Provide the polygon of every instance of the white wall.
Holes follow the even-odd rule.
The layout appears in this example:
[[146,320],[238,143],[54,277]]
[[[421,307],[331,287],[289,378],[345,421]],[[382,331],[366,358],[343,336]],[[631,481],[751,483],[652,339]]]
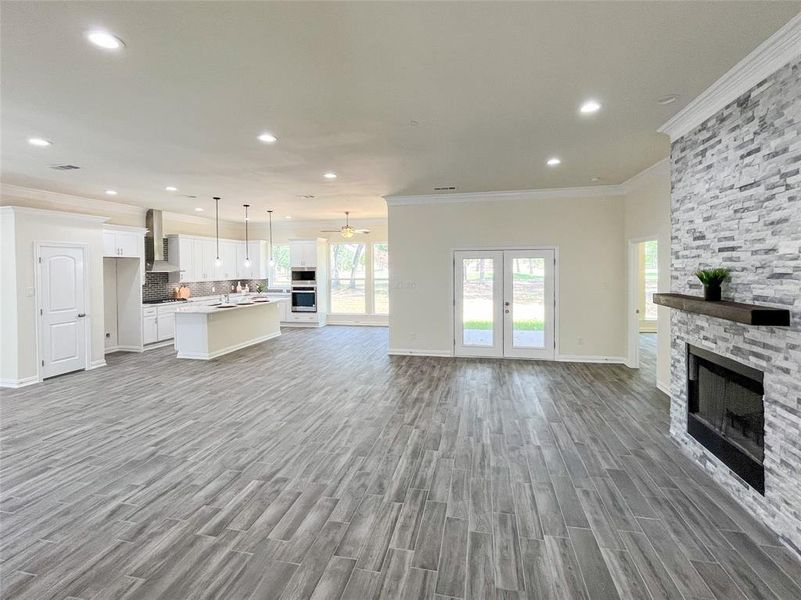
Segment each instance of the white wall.
[[[35,242],[71,242],[88,245],[88,255],[86,259],[89,288],[87,319],[91,343],[90,366],[104,365],[104,324],[102,219],[85,220],[77,216],[66,216],[53,212],[3,207],[3,244],[5,248],[12,239],[15,253],[13,261],[3,260],[3,296],[2,317],[4,331],[12,320],[16,323],[16,344],[7,343],[6,338],[0,346],[0,362],[3,366],[3,382],[27,382],[37,376],[36,309],[36,297]],[[7,230],[6,221],[13,212],[13,233]],[[12,295],[16,303],[5,301],[8,294]],[[13,282],[8,275],[8,271],[14,274]]]
[[[671,201],[670,168],[669,160],[665,159],[631,179],[626,185],[625,200],[625,235],[626,241],[645,238],[656,239],[658,243],[658,292],[670,292],[670,264],[671,225],[670,212]],[[668,394],[670,379],[670,309],[659,306],[657,326],[658,345],[657,352],[657,385]]]
[[17,381],[18,363],[16,350],[18,343],[16,277],[16,251],[14,231],[15,217],[13,211],[0,208],[0,360],[0,379],[3,385],[15,385]]
[[452,321],[452,250],[457,249],[501,247],[556,246],[559,250],[559,354],[591,358],[604,357],[622,361],[626,353],[625,298],[624,198],[616,187],[614,195],[595,197],[553,197],[544,199],[536,191],[530,198],[492,200],[492,193],[484,200],[476,193],[466,202],[395,205],[389,199],[389,239],[391,268],[390,305],[390,351],[450,355],[453,350]]

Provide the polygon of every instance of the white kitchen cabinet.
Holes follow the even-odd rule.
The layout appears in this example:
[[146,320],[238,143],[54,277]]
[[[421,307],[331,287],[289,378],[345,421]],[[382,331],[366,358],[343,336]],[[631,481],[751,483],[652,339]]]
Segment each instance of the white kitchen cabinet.
[[237,253],[236,251],[237,243],[233,241],[220,241],[220,255],[222,264],[216,271],[217,275],[216,279],[222,281],[235,279],[237,275]]
[[161,341],[174,338],[175,330],[175,311],[165,311],[163,312],[159,309],[157,309],[157,340]]
[[216,269],[215,265],[216,255],[216,246],[215,241],[201,238],[195,238],[192,243],[192,259],[193,277],[192,281],[214,281],[216,278]]
[[142,320],[143,328],[143,344],[149,344],[158,341],[157,326],[157,312],[155,308],[144,308]]
[[139,258],[144,256],[144,235],[138,231],[126,231],[120,228],[111,229],[107,226],[103,232],[103,238],[104,256],[111,257]]
[[248,251],[244,242],[236,243],[236,278],[240,280],[248,280],[252,278],[253,266],[251,258],[250,265],[246,266],[245,262],[248,257]]
[[317,240],[290,240],[290,266],[293,268],[316,268],[318,263]]

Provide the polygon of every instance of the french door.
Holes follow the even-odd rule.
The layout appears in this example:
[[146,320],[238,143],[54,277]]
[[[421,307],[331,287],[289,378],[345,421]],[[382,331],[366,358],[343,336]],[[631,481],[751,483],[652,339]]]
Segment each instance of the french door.
[[513,250],[495,251],[477,250],[473,251],[458,251],[454,253],[454,312],[455,356],[505,357],[514,358],[554,359],[554,275],[555,263],[553,250]]

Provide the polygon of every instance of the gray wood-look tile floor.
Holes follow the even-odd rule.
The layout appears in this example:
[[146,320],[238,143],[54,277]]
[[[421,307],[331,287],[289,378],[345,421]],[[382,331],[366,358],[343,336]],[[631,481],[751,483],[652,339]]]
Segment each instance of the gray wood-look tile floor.
[[801,598],[801,567],[792,554],[681,454],[668,437],[668,400],[655,389],[651,359],[639,373],[620,366],[386,356],[387,334],[383,328],[332,328],[289,331],[279,339],[209,362],[177,361],[168,349],[110,356],[108,368],[60,377],[39,386],[3,393],[0,517],[3,598],[57,599],[269,599],[473,598],[478,599],[796,599]]

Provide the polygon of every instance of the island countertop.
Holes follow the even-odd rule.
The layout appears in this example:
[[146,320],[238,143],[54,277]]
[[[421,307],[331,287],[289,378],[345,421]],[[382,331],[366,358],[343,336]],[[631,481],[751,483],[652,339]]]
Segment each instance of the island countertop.
[[207,305],[182,306],[175,311],[175,347],[179,359],[211,360],[218,357],[271,339],[281,335],[280,322],[280,304],[283,300],[278,300],[232,304],[230,309]]
[[263,305],[276,304],[280,302],[287,302],[289,298],[273,298],[266,301],[258,301],[242,302],[216,305],[200,304],[191,304],[186,306],[182,306],[176,309],[176,314],[207,314],[229,312],[235,311],[241,309],[245,309]]

